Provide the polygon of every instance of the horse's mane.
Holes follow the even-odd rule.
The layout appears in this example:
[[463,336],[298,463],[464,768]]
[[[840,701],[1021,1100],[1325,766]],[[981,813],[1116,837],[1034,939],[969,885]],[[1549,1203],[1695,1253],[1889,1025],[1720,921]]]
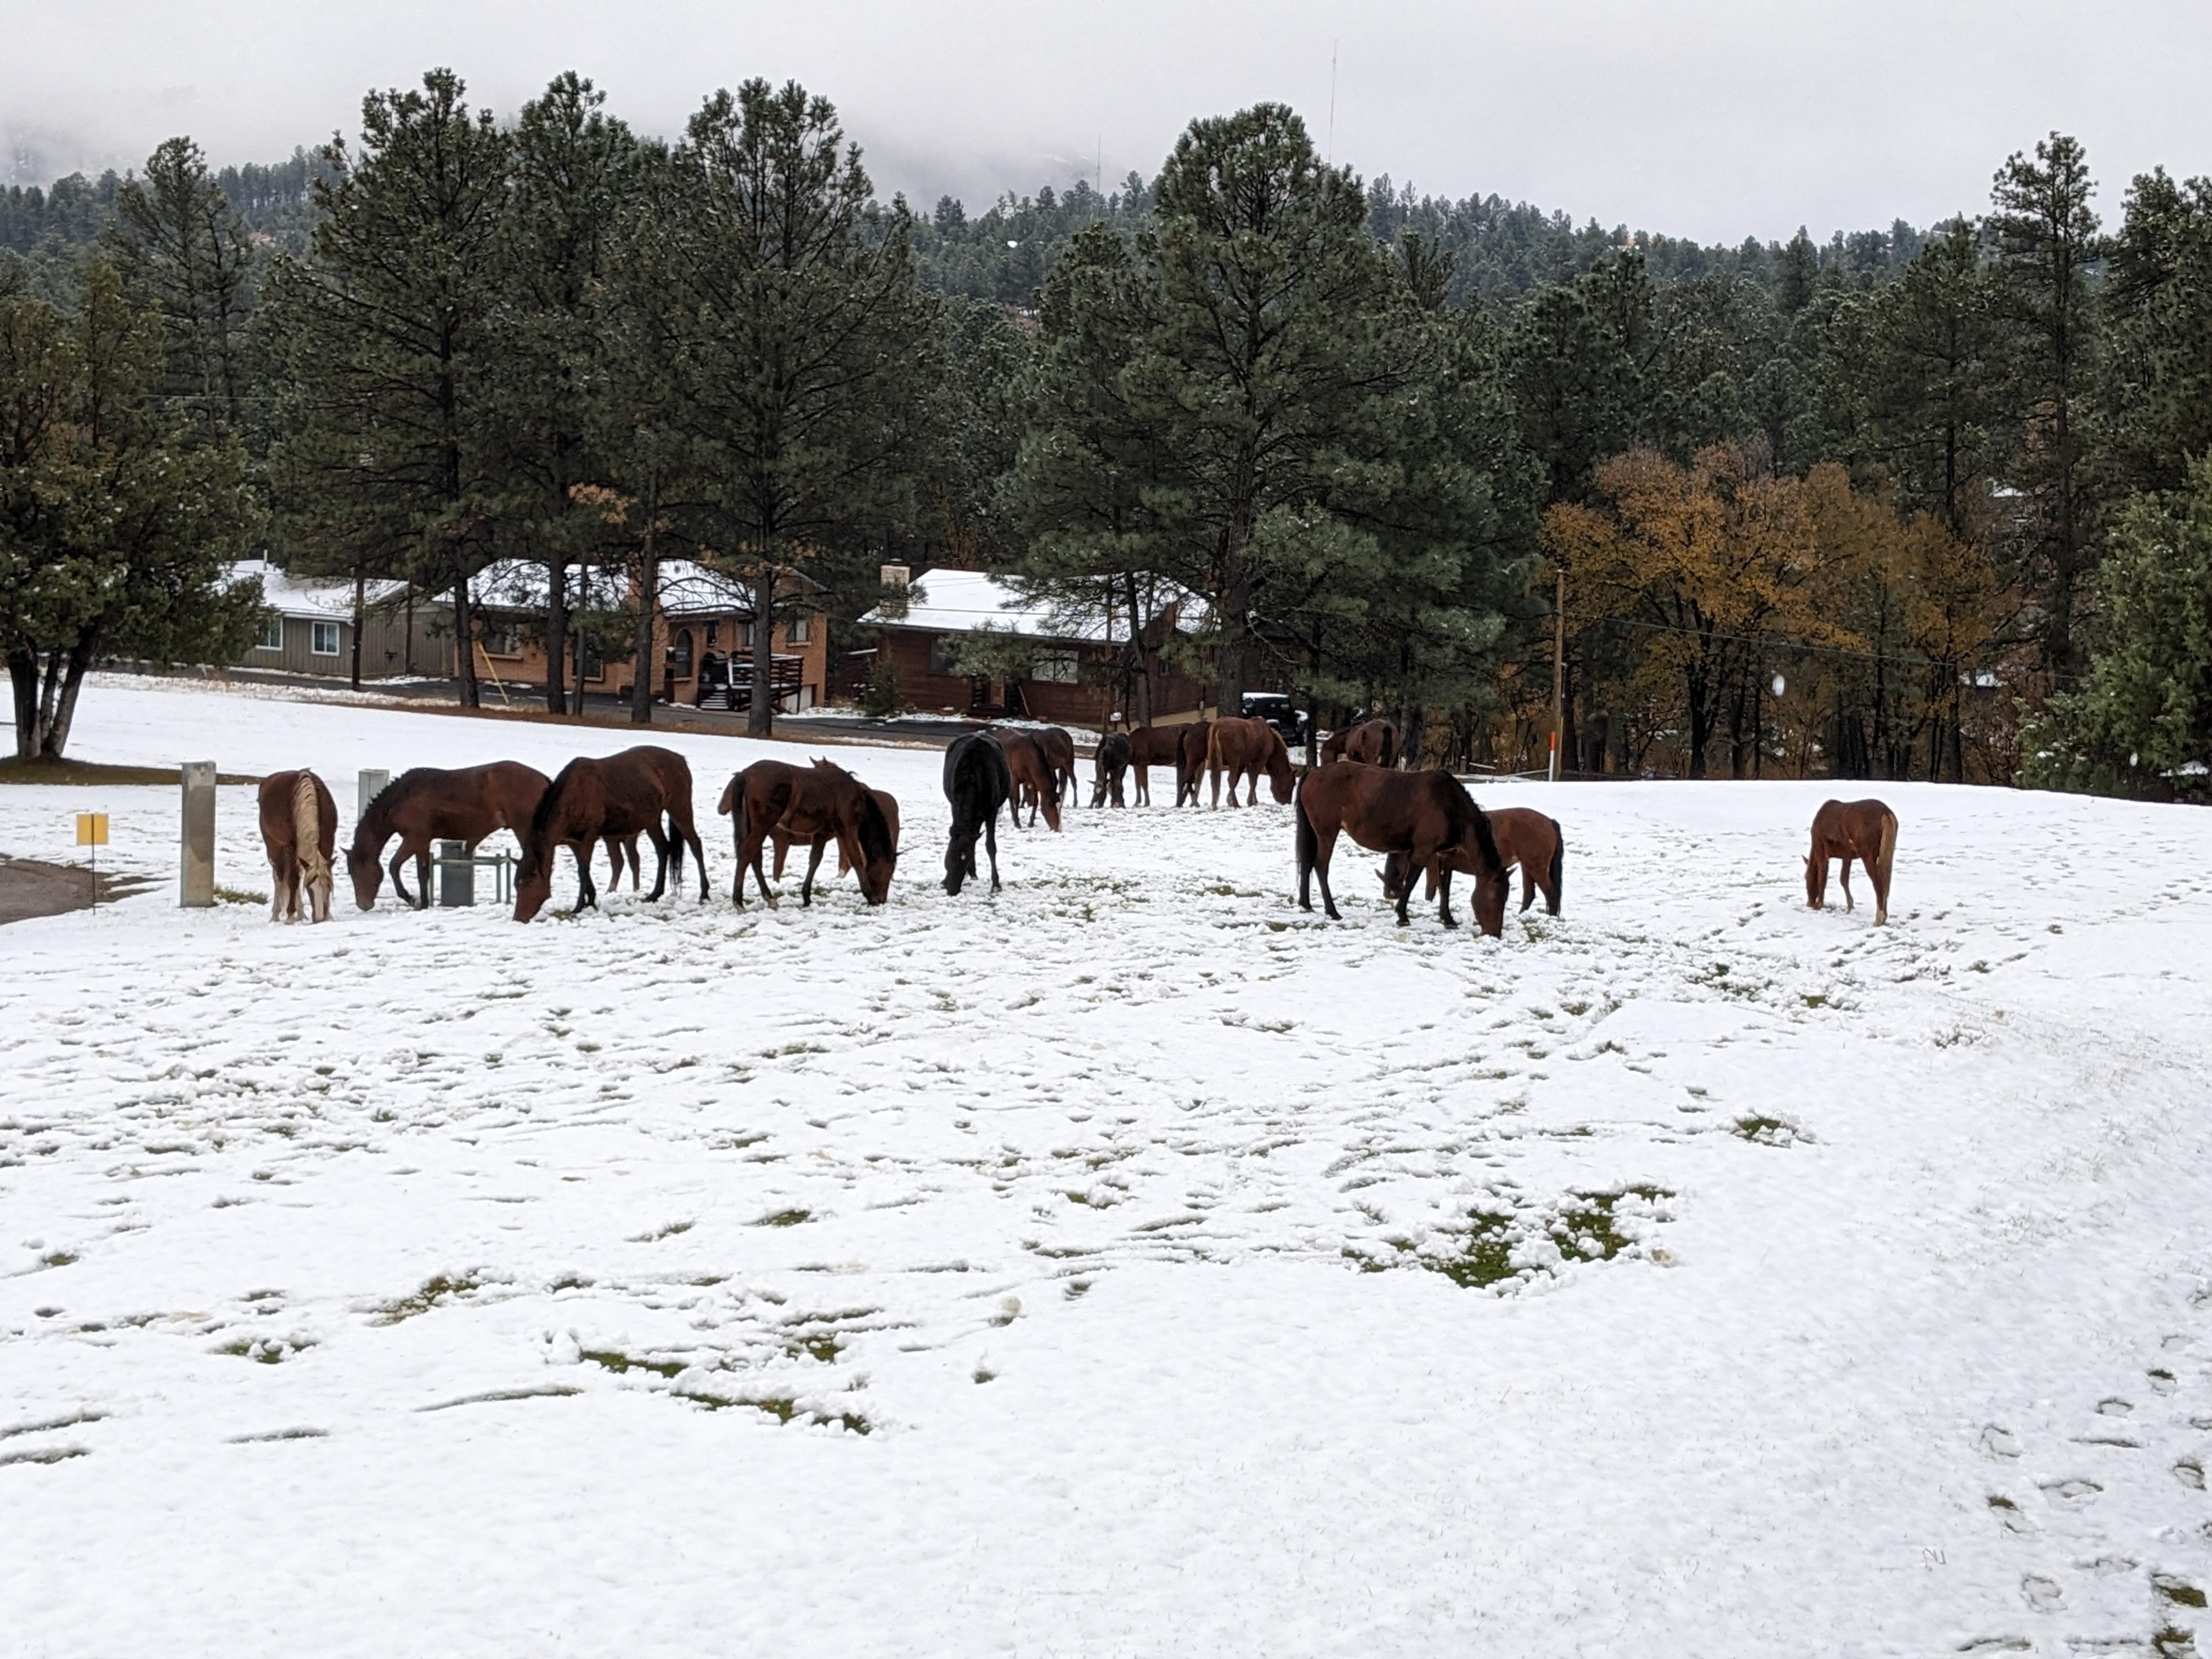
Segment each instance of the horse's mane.
[[880,805],[868,790],[856,782],[854,786],[859,791],[857,831],[862,852],[869,863],[893,858],[896,853],[887,820]]
[[522,847],[524,864],[534,866],[536,861],[549,855],[545,842],[556,821],[561,801],[578,767],[585,763],[584,757],[577,757],[564,766],[541,797],[532,814]]
[[1456,776],[1440,769],[1438,775],[1449,780],[1459,802],[1464,803],[1468,815],[1465,828],[1471,829],[1479,859],[1486,875],[1503,872],[1504,866],[1496,843],[1489,819]]

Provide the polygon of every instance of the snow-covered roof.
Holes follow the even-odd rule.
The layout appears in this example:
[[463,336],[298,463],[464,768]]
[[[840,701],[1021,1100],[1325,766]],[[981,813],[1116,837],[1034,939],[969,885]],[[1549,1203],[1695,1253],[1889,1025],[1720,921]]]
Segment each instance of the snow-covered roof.
[[[936,569],[915,580],[902,609],[877,608],[860,619],[863,624],[945,632],[994,629],[1040,639],[1089,642],[1128,638],[1127,616],[1118,610],[1109,616],[1103,610],[1086,611],[1042,602],[1023,594],[1008,580],[988,574],[953,569]],[[1187,623],[1200,611],[1198,602],[1186,599],[1182,614]]]
[[[750,588],[730,575],[693,560],[667,559],[659,566],[662,610],[672,614],[736,612],[749,615],[752,607]],[[547,584],[545,567],[532,561],[502,561],[488,567],[476,580],[473,590],[477,602],[504,609],[541,611],[546,603]],[[573,607],[614,609],[630,601],[629,570],[623,566],[577,566],[569,569],[568,601]],[[801,574],[785,575],[785,586],[818,587],[819,584]]]
[[[327,620],[350,621],[354,609],[353,584],[350,580],[294,577],[264,558],[233,562],[227,568],[227,586],[257,578],[261,583],[264,606],[287,617]],[[371,607],[398,598],[405,591],[404,582],[374,579],[365,584],[364,602]]]

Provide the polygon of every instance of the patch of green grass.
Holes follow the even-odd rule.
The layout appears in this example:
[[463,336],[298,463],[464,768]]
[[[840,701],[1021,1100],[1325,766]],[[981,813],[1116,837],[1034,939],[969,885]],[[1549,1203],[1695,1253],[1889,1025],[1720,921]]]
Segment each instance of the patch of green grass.
[[277,1364],[294,1358],[314,1344],[308,1339],[249,1337],[241,1335],[217,1347],[215,1352],[220,1354],[248,1358],[263,1364]]
[[803,1224],[814,1218],[811,1212],[803,1208],[787,1208],[763,1217],[752,1224],[772,1227],[789,1227]]
[[1779,1120],[1759,1115],[1752,1115],[1738,1119],[1730,1127],[1730,1133],[1755,1144],[1780,1146],[1794,1144],[1799,1137],[1793,1127]]
[[2154,1574],[2152,1580],[2154,1587],[2168,1601],[2178,1605],[2202,1608],[2208,1606],[2206,1592],[2179,1578],[2166,1574]]
[[866,1417],[857,1413],[819,1411],[805,1407],[790,1396],[766,1396],[730,1398],[682,1390],[678,1396],[711,1411],[740,1407],[760,1411],[787,1425],[799,1419],[816,1426],[838,1425],[861,1437],[871,1433],[872,1426]]
[[1438,1258],[1430,1264],[1462,1288],[1487,1288],[1516,1276],[1510,1258],[1514,1241],[1510,1231],[1513,1219],[1510,1216],[1475,1214],[1469,1217],[1469,1225],[1460,1249],[1451,1255]]
[[688,1368],[684,1362],[672,1360],[653,1360],[624,1354],[617,1351],[581,1351],[579,1357],[583,1361],[599,1365],[616,1374],[623,1374],[634,1370],[647,1371],[672,1380]]
[[[179,786],[182,777],[179,768],[120,766],[42,757],[27,762],[14,757],[0,758],[0,785],[131,786]],[[262,780],[250,775],[217,774],[218,785],[256,785]]]
[[212,891],[218,903],[245,904],[258,906],[267,904],[270,901],[268,894],[218,885]]
[[379,1307],[374,1324],[391,1325],[429,1311],[432,1308],[482,1287],[487,1281],[470,1273],[454,1278],[441,1273],[424,1282],[415,1292]]

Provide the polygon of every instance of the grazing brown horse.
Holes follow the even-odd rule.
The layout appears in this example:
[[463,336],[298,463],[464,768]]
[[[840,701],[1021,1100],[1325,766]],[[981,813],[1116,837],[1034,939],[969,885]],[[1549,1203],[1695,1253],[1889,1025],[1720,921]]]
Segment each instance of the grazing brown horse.
[[1102,738],[1094,753],[1094,782],[1091,805],[1096,808],[1105,805],[1109,798],[1113,807],[1125,808],[1124,780],[1131,763],[1132,743],[1128,736],[1116,732]]
[[1333,733],[1321,749],[1322,763],[1346,760],[1389,768],[1395,764],[1398,752],[1398,730],[1391,721],[1379,718],[1367,720]]
[[1063,728],[1051,725],[1032,733],[1052,771],[1054,798],[1068,804],[1079,804],[1080,792],[1075,772],[1075,746],[1073,736]]
[[1456,925],[1449,907],[1450,874],[1458,863],[1471,864],[1475,883],[1474,907],[1478,924],[1486,936],[1500,936],[1510,882],[1487,819],[1457,779],[1443,770],[1407,774],[1364,763],[1344,762],[1310,771],[1299,785],[1296,813],[1300,907],[1310,911],[1310,877],[1318,873],[1327,915],[1339,920],[1328,881],[1329,861],[1340,832],[1371,850],[1408,854],[1408,878],[1397,895],[1397,921],[1407,926],[1411,870],[1426,870],[1438,881],[1440,921],[1447,928]]
[[1060,830],[1056,778],[1044,750],[1035,736],[1026,732],[995,726],[986,728],[985,736],[998,745],[1006,757],[1014,787],[1012,822],[1021,828],[1020,806],[1026,802],[1030,809],[1030,826],[1034,825],[1038,811],[1042,808],[1048,825],[1055,833]]
[[1229,805],[1237,806],[1237,788],[1240,778],[1247,783],[1245,805],[1256,804],[1257,782],[1261,770],[1267,772],[1276,802],[1285,805],[1291,799],[1295,776],[1285,740],[1276,730],[1262,720],[1231,717],[1211,723],[1206,764],[1212,778],[1212,805],[1217,810],[1220,805],[1222,778],[1225,771],[1229,779]]
[[1150,805],[1149,769],[1152,765],[1166,765],[1176,769],[1179,799],[1182,776],[1182,751],[1184,727],[1138,726],[1127,732],[1130,765],[1134,770],[1136,799],[1139,805]]
[[[770,833],[775,852],[770,874],[780,882],[784,873],[789,849],[799,838],[780,825]],[[901,836],[900,817],[896,799],[888,792],[872,788],[869,792],[885,816],[895,852]],[[842,840],[839,842],[837,875],[841,878],[850,872],[851,860]],[[817,769],[842,771],[825,758],[817,757],[812,765]]]
[[523,854],[517,873],[514,916],[518,922],[532,920],[550,897],[554,860],[561,848],[569,848],[577,863],[580,880],[579,910],[598,902],[590,867],[594,846],[606,837],[644,834],[653,841],[658,859],[655,887],[647,897],[656,902],[665,890],[672,869],[680,886],[686,843],[698,860],[702,902],[708,896],[706,860],[693,821],[690,771],[682,756],[656,745],[640,745],[605,758],[580,757],[570,762],[545,789],[522,836]]
[[[360,908],[369,909],[376,903],[383,877],[382,848],[395,834],[401,842],[389,866],[393,884],[402,901],[421,909],[428,904],[430,843],[440,838],[462,841],[471,855],[479,843],[502,828],[521,838],[550,781],[540,771],[519,763],[503,762],[458,769],[410,769],[374,798],[360,816],[346,860]],[[404,866],[412,859],[416,864],[418,893],[410,895],[401,877]]]
[[[1544,892],[1549,915],[1560,915],[1563,883],[1564,836],[1558,822],[1529,808],[1494,809],[1487,813],[1500,858],[1507,866],[1519,866],[1522,877],[1522,912],[1527,912],[1537,890]],[[1387,857],[1380,875],[1387,900],[1397,900],[1401,885],[1409,878],[1409,855],[1395,852]],[[1476,873],[1463,848],[1453,860],[1453,868],[1467,873]],[[1428,895],[1433,897],[1437,886],[1432,877],[1428,883]]]
[[1849,880],[1852,860],[1862,860],[1873,884],[1876,900],[1875,926],[1885,925],[1898,823],[1895,814],[1881,801],[1869,799],[1847,804],[1830,799],[1817,812],[1811,830],[1811,850],[1805,860],[1806,887],[1809,908],[1824,908],[1830,858],[1841,859],[1840,878],[1848,911],[1853,908]]
[[271,920],[292,923],[302,919],[301,889],[304,882],[312,921],[329,921],[333,883],[331,864],[336,853],[337,815],[335,802],[327,787],[310,769],[280,771],[264,779],[258,794],[260,825],[272,874]]
[[812,884],[829,840],[836,837],[851,867],[858,870],[864,899],[870,907],[884,902],[896,861],[896,839],[876,795],[843,769],[820,760],[806,769],[775,761],[761,761],[732,776],[716,810],[732,817],[738,865],[732,901],[742,909],[745,873],[750,870],[769,908],[779,907],[762,866],[763,845],[778,830],[811,844],[810,864],[802,884],[802,904],[811,906]]

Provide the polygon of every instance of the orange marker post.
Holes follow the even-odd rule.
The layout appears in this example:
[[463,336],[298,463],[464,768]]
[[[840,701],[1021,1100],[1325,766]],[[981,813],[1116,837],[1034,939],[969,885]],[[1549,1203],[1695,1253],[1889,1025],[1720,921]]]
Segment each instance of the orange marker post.
[[97,849],[109,842],[109,816],[103,812],[81,812],[76,817],[76,845],[89,848],[93,878],[92,903],[96,907],[98,901]]

